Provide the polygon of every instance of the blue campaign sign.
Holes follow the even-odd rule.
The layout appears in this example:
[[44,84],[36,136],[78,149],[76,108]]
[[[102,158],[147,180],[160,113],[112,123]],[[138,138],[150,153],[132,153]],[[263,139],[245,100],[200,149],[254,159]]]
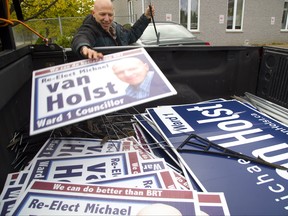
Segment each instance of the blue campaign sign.
[[[197,177],[208,192],[224,192],[230,211],[232,215],[288,215],[288,206],[287,202],[288,198],[288,174],[287,170],[277,169],[264,165],[246,160],[210,153],[200,148],[202,152],[190,151],[176,151],[190,135],[194,134],[211,142],[217,147],[231,150],[255,158],[261,158],[270,163],[281,165],[283,167],[288,167],[288,143],[287,145],[288,130],[287,126],[278,122],[246,105],[234,100],[229,101],[162,107],[149,109],[148,112],[169,144],[173,147],[178,155],[182,158],[186,165]],[[192,146],[188,145],[187,149],[194,145],[199,143],[193,141]],[[220,152],[216,149],[211,149],[212,152]]]
[[[181,170],[181,165],[178,160],[177,156],[173,150],[173,148],[169,148],[166,142],[155,126],[151,124],[147,118],[144,118],[142,114],[138,114],[134,116],[135,118],[139,123],[142,127],[148,134],[146,134],[146,138],[152,138],[156,143],[156,145],[151,148],[153,152],[157,157],[161,157],[165,158],[165,162],[166,161],[173,166],[176,167]],[[199,182],[195,175],[189,175],[185,177],[188,178],[190,187],[198,191],[203,191],[203,187]]]

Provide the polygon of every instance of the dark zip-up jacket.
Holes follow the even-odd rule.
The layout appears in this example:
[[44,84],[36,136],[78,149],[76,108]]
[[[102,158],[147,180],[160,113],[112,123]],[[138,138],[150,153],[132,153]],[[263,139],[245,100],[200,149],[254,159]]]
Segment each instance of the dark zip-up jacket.
[[92,14],[90,14],[84,19],[83,24],[79,27],[78,31],[73,38],[72,43],[72,49],[76,54],[81,56],[80,54],[80,50],[82,46],[86,46],[91,48],[95,47],[114,46],[123,46],[131,44],[137,41],[143,33],[146,28],[151,21],[143,14],[135,23],[129,30],[126,29],[121,25],[116,22],[112,24],[116,31],[116,37],[115,39],[107,32],[103,29],[99,23],[98,24]]

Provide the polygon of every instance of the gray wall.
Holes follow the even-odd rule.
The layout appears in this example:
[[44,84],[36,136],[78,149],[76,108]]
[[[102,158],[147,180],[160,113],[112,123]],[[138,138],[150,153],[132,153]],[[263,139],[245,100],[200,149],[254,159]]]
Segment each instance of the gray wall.
[[[152,0],[152,3],[155,7],[155,21],[165,21],[166,19],[166,14],[171,14],[172,16],[172,21],[179,23],[179,1],[177,0]],[[149,3],[151,1],[145,1]]]
[[[199,38],[205,41],[209,41],[213,45],[217,46],[230,45],[264,44],[265,43],[288,43],[288,31],[285,32],[281,31],[281,23],[285,0],[245,0],[243,27],[241,32],[226,32],[227,12],[227,5],[228,0],[200,0],[200,16],[199,31],[192,31]],[[179,23],[179,0],[153,0],[152,2],[156,7],[155,21],[166,21],[166,14],[172,14],[172,21]],[[127,0],[114,0],[116,15],[127,16],[128,12]],[[142,0],[134,0],[134,12],[138,19],[141,15],[143,10],[142,7]],[[127,23],[127,18],[117,17],[114,19],[122,24]],[[219,24],[219,16],[223,14],[225,19],[223,24]],[[143,0],[145,9],[150,2],[150,0]],[[275,17],[275,24],[271,26],[271,17]]]
[[[177,0],[153,0],[152,3],[155,7],[156,11],[155,16],[155,21],[162,21],[166,19],[166,14],[171,14],[172,18],[172,21],[179,23],[179,1]],[[115,21],[119,23],[124,24],[128,23],[128,5],[127,0],[114,0],[113,5],[114,3],[115,13]],[[148,6],[150,2],[150,0],[143,0],[144,6],[144,8],[142,8],[142,0],[133,0],[134,10],[134,14],[137,19],[141,16]]]
[[114,20],[119,23],[123,25],[129,22],[128,13],[128,6],[127,1],[119,0],[114,0],[113,5],[114,3],[115,18]]
[[[210,41],[212,45],[242,45],[247,43],[252,44],[275,43],[288,43],[288,32],[281,32],[281,23],[284,4],[284,0],[246,0],[245,2],[243,26],[242,32],[226,32],[227,10],[227,0],[201,0],[200,9],[200,31],[194,34],[203,40]],[[224,24],[219,24],[219,15],[225,15],[225,19]],[[271,26],[271,17],[275,17],[275,24]]]

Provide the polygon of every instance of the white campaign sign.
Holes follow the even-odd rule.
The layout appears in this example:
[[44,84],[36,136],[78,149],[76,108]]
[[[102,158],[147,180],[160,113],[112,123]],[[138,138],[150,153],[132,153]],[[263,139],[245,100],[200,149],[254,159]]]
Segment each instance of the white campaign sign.
[[[88,119],[122,109],[136,105],[176,94],[175,90],[148,54],[143,48],[139,48],[105,56],[103,61],[87,60],[83,60],[34,71],[32,81],[31,106],[30,135],[36,134]],[[139,89],[138,85],[145,84],[147,93],[139,98],[127,94],[127,87],[130,85],[134,87],[135,83],[131,83],[128,79],[124,80],[112,69],[116,62],[124,66],[128,63],[121,62],[131,58],[135,58],[143,62],[147,67],[149,75],[143,76],[135,89]],[[151,79],[148,83],[151,83],[147,87],[147,79]]]

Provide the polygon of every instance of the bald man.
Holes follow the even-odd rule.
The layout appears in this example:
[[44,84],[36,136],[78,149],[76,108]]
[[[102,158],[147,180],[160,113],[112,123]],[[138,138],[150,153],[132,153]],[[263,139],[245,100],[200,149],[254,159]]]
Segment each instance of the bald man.
[[[114,21],[114,10],[113,3],[109,0],[95,0],[94,4],[94,8],[91,15],[90,13],[85,19],[75,35],[72,41],[72,50],[77,54],[84,58],[93,58],[98,60],[103,58],[103,54],[98,52],[93,49],[94,47],[115,46],[125,46],[133,43],[137,41],[140,37],[150,22],[151,20],[151,14],[148,6],[145,12],[135,23],[129,30],[126,29],[121,25]],[[154,8],[152,5],[152,13],[154,16]]]

